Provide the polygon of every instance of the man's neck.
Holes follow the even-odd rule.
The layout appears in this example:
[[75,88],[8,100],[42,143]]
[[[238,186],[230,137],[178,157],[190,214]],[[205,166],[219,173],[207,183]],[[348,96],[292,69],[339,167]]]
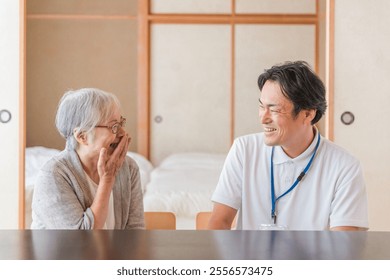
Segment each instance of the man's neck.
[[302,154],[311,144],[313,141],[316,134],[316,129],[313,125],[310,129],[306,130],[300,138],[298,139],[297,143],[298,144],[291,147],[284,147],[282,146],[283,151],[291,158],[295,158]]

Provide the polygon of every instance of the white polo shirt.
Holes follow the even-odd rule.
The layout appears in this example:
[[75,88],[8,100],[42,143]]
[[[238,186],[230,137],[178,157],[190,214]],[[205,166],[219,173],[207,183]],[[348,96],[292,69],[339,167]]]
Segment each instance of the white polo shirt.
[[[276,202],[277,225],[287,226],[288,230],[324,230],[338,226],[352,226],[368,228],[367,198],[362,170],[359,161],[342,148],[329,141],[321,136],[320,144],[314,159],[307,173],[292,191]],[[271,213],[271,192],[270,169],[272,147],[265,145],[262,133],[243,136],[236,139],[227,157],[215,191],[212,197],[213,201],[229,206],[238,210],[237,229],[252,230],[259,229],[260,224],[272,224]],[[274,169],[275,195],[279,196],[289,189],[308,163],[316,145],[317,139],[317,134],[312,143],[305,152],[295,158],[289,158],[280,146],[275,146],[273,159]]]

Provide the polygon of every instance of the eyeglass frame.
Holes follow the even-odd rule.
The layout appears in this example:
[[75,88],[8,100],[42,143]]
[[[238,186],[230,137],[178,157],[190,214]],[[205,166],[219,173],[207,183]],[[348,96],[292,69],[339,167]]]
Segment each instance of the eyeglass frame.
[[125,118],[121,116],[121,118],[119,122],[115,122],[112,126],[108,126],[99,125],[94,127],[97,128],[106,128],[111,129],[111,130],[113,134],[117,134],[119,131],[119,129],[125,127],[126,122],[126,118]]

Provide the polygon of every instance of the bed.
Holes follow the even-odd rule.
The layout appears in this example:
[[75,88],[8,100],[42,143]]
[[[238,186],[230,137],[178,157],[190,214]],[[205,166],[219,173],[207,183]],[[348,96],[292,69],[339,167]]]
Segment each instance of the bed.
[[[132,152],[128,152],[128,156],[133,158],[137,163],[140,169],[141,184],[144,194],[144,207],[145,211],[163,211],[176,213],[176,229],[195,229],[195,219],[198,212],[212,211],[212,204],[210,199],[218,180],[226,155],[220,154],[196,153],[186,153],[174,154],[166,158],[156,167],[148,160],[140,154]],[[31,204],[36,177],[43,164],[53,156],[59,153],[59,150],[38,146],[26,148],[25,179],[26,221],[26,228],[30,228],[31,222]]]

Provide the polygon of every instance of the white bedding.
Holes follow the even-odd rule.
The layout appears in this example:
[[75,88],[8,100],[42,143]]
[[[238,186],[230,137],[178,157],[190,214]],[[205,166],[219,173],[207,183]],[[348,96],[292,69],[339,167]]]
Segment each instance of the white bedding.
[[[141,155],[133,152],[128,152],[128,156],[132,157],[137,163],[140,169],[141,184],[144,192],[144,205],[145,211],[167,211],[175,213],[177,220],[177,229],[195,229],[195,218],[197,213],[203,211],[211,211],[212,208],[211,197],[216,185],[225,159],[225,155],[217,154],[195,153],[189,153],[175,154],[168,157],[155,169],[151,162]],[[38,146],[26,148],[26,162],[25,167],[26,185],[25,189],[26,209],[26,228],[29,228],[31,224],[31,204],[34,186],[37,174],[42,166],[53,156],[59,153],[59,150]]]
[[184,153],[182,154],[175,154],[168,157],[156,168],[152,171],[150,181],[146,187],[146,191],[144,195],[144,205],[145,211],[167,211],[176,213],[177,223],[177,229],[195,229],[195,216],[199,212],[212,210],[211,196],[216,186],[226,156],[219,154],[193,153]]
[[[34,185],[37,174],[42,166],[52,157],[60,152],[60,150],[47,148],[45,147],[38,146],[34,147],[30,147],[26,148],[26,155],[25,174],[26,186],[30,186],[30,187]],[[141,184],[144,191],[146,186],[150,179],[150,174],[153,169],[153,164],[140,154],[132,152],[128,152],[127,155],[135,160],[139,167],[141,180]]]

